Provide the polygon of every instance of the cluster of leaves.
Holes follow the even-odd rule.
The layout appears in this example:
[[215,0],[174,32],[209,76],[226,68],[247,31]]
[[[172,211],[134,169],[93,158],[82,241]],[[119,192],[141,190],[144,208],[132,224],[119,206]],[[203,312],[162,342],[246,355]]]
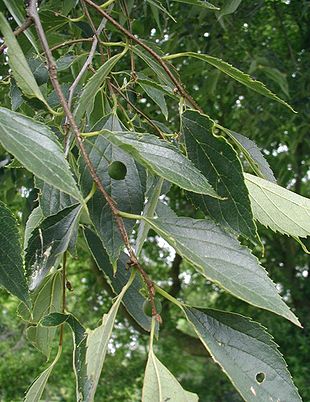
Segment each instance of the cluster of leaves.
[[[27,336],[49,359],[56,332],[60,333],[59,351],[52,362],[30,387],[25,398],[26,402],[40,400],[49,377],[60,357],[65,324],[71,328],[74,342],[74,368],[77,386],[77,400],[92,401],[94,397],[117,313],[121,302],[140,328],[150,332],[150,344],[142,395],[144,401],[158,400],[195,401],[198,397],[182,388],[170,371],[158,360],[153,349],[153,337],[160,332],[160,318],[154,302],[154,291],[177,306],[211,355],[220,365],[245,400],[301,400],[274,342],[263,327],[246,317],[218,310],[198,309],[181,302],[147,279],[147,274],[131,255],[140,257],[149,229],[153,230],[170,244],[183,259],[194,267],[199,274],[241,300],[279,315],[300,326],[299,321],[278,294],[277,289],[257,259],[244,244],[261,246],[256,227],[257,221],[270,229],[293,237],[299,242],[310,233],[309,221],[310,201],[276,184],[274,175],[260,150],[253,141],[223,126],[200,111],[181,86],[175,90],[178,73],[165,61],[183,57],[197,58],[249,88],[289,108],[288,104],[258,81],[218,58],[192,52],[163,56],[160,50],[128,35],[128,43],[115,41],[120,38],[115,20],[105,29],[106,18],[88,7],[91,2],[56,4],[46,1],[39,6],[43,29],[36,35],[30,29],[26,30],[28,43],[20,45],[4,15],[0,15],[0,27],[6,47],[3,80],[10,85],[11,103],[0,109],[0,141],[4,149],[15,157],[10,166],[22,167],[35,176],[34,187],[40,199],[26,222],[21,248],[16,220],[6,206],[1,203],[1,284],[21,301],[18,314],[28,323]],[[87,330],[65,307],[67,249],[74,256],[83,241],[118,297],[98,328]],[[184,190],[202,218],[180,217],[159,199],[166,199],[170,184]],[[42,32],[46,33],[49,46],[54,49],[59,83],[69,101],[69,113],[73,101],[73,121],[79,126],[77,135],[69,115],[58,99],[51,68],[48,75],[45,65],[50,63],[50,57],[40,49],[38,38],[42,39]],[[137,12],[135,2],[109,2],[101,6],[128,28],[123,34],[136,31],[129,14]],[[136,97],[141,91],[159,106],[163,119],[155,112],[151,119],[135,105]],[[16,2],[4,2],[16,25],[22,25],[26,13]],[[159,2],[147,1],[155,17],[170,12]],[[170,99],[172,112],[179,101],[179,118],[170,118],[165,96]],[[212,10],[217,8],[202,1],[183,1]],[[153,318],[144,314],[145,298],[150,300]],[[127,241],[121,226],[135,242],[135,254]],[[218,19],[235,10],[223,9]],[[110,54],[114,47],[124,48],[120,53]],[[100,37],[102,28],[108,39],[103,42]],[[92,57],[90,73],[84,70]],[[98,178],[104,191],[96,187]],[[62,51],[72,45],[70,54]],[[55,26],[50,30],[50,15]],[[130,55],[131,71],[127,69]],[[244,167],[240,152],[247,163]],[[79,85],[69,85],[72,80]]]

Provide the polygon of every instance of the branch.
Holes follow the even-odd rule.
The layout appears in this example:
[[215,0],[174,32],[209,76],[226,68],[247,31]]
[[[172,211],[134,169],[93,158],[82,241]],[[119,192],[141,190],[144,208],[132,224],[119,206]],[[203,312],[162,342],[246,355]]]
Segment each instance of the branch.
[[172,73],[167,65],[162,59],[155,51],[140,40],[134,35],[121,25],[112,17],[108,13],[102,9],[97,5],[90,0],[84,0],[84,2],[88,4],[115,26],[118,30],[124,34],[130,39],[146,50],[161,66],[169,77],[176,87],[180,95],[186,99],[190,105],[201,112],[203,111],[201,109],[193,99],[186,91],[181,84],[175,77]]
[[[32,24],[32,20],[29,16],[19,27],[14,30],[13,34],[16,36],[20,35],[22,33],[29,28]],[[0,47],[0,54],[4,53],[3,52],[6,48],[7,47],[5,43],[3,43]]]
[[160,317],[157,313],[154,300],[155,292],[154,284],[148,276],[140,264],[131,246],[125,226],[116,204],[113,199],[103,186],[89,157],[84,146],[80,131],[63,93],[57,77],[57,69],[56,64],[46,38],[37,9],[36,0],[30,0],[28,11],[29,17],[31,17],[35,26],[43,49],[46,57],[50,80],[63,108],[64,112],[73,132],[75,136],[78,147],[89,171],[92,178],[98,189],[102,194],[109,206],[114,217],[123,240],[130,257],[130,265],[136,268],[141,275],[149,291],[150,301],[152,305],[152,313],[160,322]]
[[177,296],[181,289],[181,281],[179,277],[180,273],[180,266],[182,262],[182,257],[178,254],[176,254],[172,264],[171,271],[172,285],[170,289],[169,294],[175,297]]

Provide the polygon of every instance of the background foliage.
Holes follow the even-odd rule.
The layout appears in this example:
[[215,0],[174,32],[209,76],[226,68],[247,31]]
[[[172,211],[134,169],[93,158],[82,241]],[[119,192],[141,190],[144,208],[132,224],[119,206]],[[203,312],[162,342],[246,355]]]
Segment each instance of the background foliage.
[[[216,4],[223,10],[234,3],[239,5],[234,12],[224,15],[204,9],[177,2],[170,2],[167,6],[177,22],[172,21],[145,1],[136,2],[132,9],[133,29],[139,36],[160,47],[163,53],[175,53],[189,50],[209,54],[223,59],[264,82],[292,105],[299,113],[293,114],[281,105],[248,90],[198,59],[180,59],[175,64],[188,90],[207,113],[219,120],[222,125],[251,138],[262,148],[279,184],[305,196],[310,195],[310,148],[308,120],[310,111],[309,93],[310,87],[310,2],[306,0],[272,0],[238,1],[219,0]],[[285,300],[297,314],[304,327],[302,330],[268,312],[254,308],[230,296],[202,278],[185,262],[176,257],[170,247],[164,244],[161,250],[155,247],[159,240],[152,230],[142,256],[148,263],[152,277],[175,296],[194,304],[234,311],[252,317],[266,326],[279,345],[302,397],[305,401],[310,400],[310,308],[309,257],[293,239],[260,227],[259,231],[266,250],[261,263],[267,267]],[[198,341],[191,337],[179,311],[164,302],[161,342],[157,343],[157,356],[176,376],[185,388],[198,394],[202,402],[225,401],[241,401],[240,397],[212,361]],[[148,336],[140,331],[124,311],[118,317],[105,366],[96,395],[97,400],[112,401],[139,401],[147,355]],[[24,322],[16,317],[17,302],[1,289],[0,352],[0,398],[2,402],[19,400],[46,360],[26,339]],[[70,257],[68,264],[69,279],[73,289],[68,296],[68,308],[87,326],[97,326],[100,316],[111,306],[111,296],[105,280],[86,250],[84,242],[80,239],[78,245],[78,258]],[[0,148],[0,197],[14,212],[22,227],[36,203],[37,194],[30,174],[25,170],[14,166],[8,167],[9,155]],[[49,39],[52,46],[76,36],[92,36],[87,24],[67,22],[60,14],[75,1],[42,1],[47,10],[45,24],[50,27]],[[50,379],[46,391],[46,400],[71,401],[75,395],[71,350],[71,335],[67,330],[63,357]],[[192,216],[196,213],[182,191],[173,186],[168,194],[170,203],[180,215]],[[58,58],[64,57],[63,82],[69,82],[84,57],[70,65],[70,58],[82,52],[73,47],[58,50]],[[11,100],[7,96],[5,81],[7,66],[2,55],[0,97],[2,106],[11,107],[10,103],[21,101],[17,87],[11,86]],[[141,95],[133,94],[133,100],[149,115],[156,115],[159,107],[141,90]],[[177,104],[166,97],[169,113],[168,124],[159,113],[157,119],[174,129],[178,118]],[[32,66],[38,82],[45,83],[44,68]],[[39,107],[34,100],[26,102],[25,107],[34,110]],[[30,52],[30,45],[23,35],[18,40]],[[136,71],[143,73],[144,65],[137,60]],[[86,54],[89,47],[86,43],[82,48]],[[73,8],[70,17],[77,17]]]

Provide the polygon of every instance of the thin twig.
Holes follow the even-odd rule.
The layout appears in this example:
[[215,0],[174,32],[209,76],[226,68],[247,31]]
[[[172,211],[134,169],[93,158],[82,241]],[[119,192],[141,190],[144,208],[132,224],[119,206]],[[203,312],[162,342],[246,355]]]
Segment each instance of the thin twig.
[[180,95],[187,100],[189,104],[193,106],[196,109],[202,112],[201,108],[197,104],[193,99],[186,91],[183,87],[181,83],[177,80],[165,62],[155,51],[143,42],[121,25],[112,17],[108,13],[102,9],[97,5],[90,0],[83,0],[88,4],[104,17],[121,32],[129,38],[147,51],[161,66],[169,77],[176,87]]
[[[104,17],[101,22],[92,39],[92,45],[88,56],[85,62],[74,81],[69,89],[68,103],[68,107],[71,111],[72,102],[76,89],[80,81],[87,70],[91,66],[93,58],[95,54],[98,42],[98,37],[105,26],[107,20]],[[65,156],[67,157],[70,149],[71,139],[72,139],[70,133],[66,135],[65,144]],[[65,125],[69,124],[68,123],[68,117],[66,114]]]
[[63,42],[50,48],[50,49],[52,52],[60,48],[73,44],[87,42],[91,42],[93,41],[93,37],[89,37],[91,38],[86,38],[74,39]]
[[163,139],[165,139],[164,135],[163,134],[156,124],[143,112],[137,107],[123,94],[121,90],[114,85],[115,84],[110,83],[113,89],[139,114],[154,128],[156,129],[156,130]]
[[[32,19],[28,17],[20,26],[13,31],[14,36],[18,36],[19,35],[29,28],[32,24]],[[0,47],[0,54],[2,54],[2,53],[7,46],[4,42]]]
[[49,47],[45,33],[43,29],[36,5],[36,0],[30,0],[28,12],[34,23],[43,49],[46,57],[50,79],[54,89],[59,99],[72,130],[75,135],[76,141],[86,165],[94,182],[108,204],[110,208],[130,257],[130,265],[134,266],[141,274],[149,290],[150,300],[152,304],[152,308],[155,315],[156,315],[156,309],[154,300],[155,288],[153,283],[141,266],[131,246],[123,220],[119,213],[117,205],[113,199],[103,186],[90,159],[84,146],[80,131],[75,120],[66,100],[57,77],[57,67],[51,51]]

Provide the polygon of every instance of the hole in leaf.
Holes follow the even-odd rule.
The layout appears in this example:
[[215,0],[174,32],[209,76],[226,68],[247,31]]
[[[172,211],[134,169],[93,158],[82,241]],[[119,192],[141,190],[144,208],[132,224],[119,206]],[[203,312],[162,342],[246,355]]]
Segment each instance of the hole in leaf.
[[265,373],[261,372],[259,373],[257,373],[256,376],[256,380],[259,384],[263,383],[263,382],[265,379],[266,378]]

